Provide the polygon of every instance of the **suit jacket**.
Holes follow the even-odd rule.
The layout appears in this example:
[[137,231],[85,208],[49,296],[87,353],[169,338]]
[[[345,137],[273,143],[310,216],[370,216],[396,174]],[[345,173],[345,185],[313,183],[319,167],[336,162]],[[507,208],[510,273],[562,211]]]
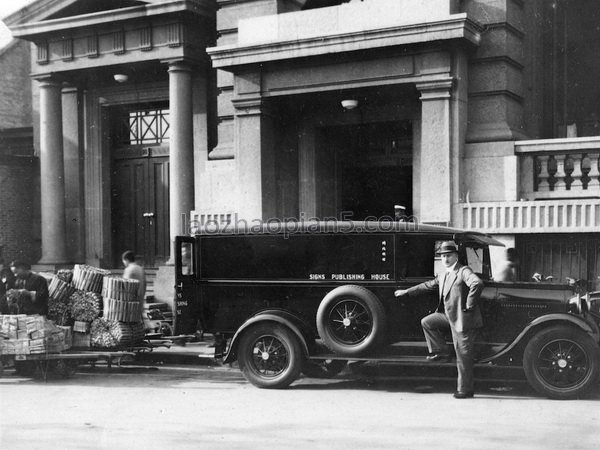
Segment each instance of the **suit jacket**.
[[484,287],[483,281],[467,266],[457,263],[453,271],[436,275],[434,279],[409,288],[407,294],[411,296],[417,296],[433,290],[438,291],[440,302],[437,310],[444,311],[454,329],[459,332],[482,327],[483,323],[481,312],[478,304],[481,293]]

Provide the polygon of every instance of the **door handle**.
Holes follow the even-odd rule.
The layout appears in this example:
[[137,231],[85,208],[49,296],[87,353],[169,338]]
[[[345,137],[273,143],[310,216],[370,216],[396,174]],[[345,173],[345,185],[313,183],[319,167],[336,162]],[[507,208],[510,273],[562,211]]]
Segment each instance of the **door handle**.
[[147,217],[151,218],[155,216],[156,215],[152,212],[145,212],[144,214],[143,212],[143,217]]

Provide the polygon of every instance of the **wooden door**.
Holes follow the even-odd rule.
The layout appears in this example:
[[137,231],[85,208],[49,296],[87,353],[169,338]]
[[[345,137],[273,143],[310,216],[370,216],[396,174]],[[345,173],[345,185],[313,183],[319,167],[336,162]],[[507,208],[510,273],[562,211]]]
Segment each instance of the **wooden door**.
[[169,256],[169,171],[168,148],[155,147],[157,148],[146,148],[133,152],[129,148],[126,153],[114,152],[112,179],[112,213],[113,251],[117,267],[121,265],[120,256],[127,249],[134,251],[137,257],[147,267],[155,267],[165,262]]
[[516,245],[519,253],[518,269],[518,279],[525,281],[532,281],[532,275],[537,272],[544,277],[553,276],[553,283],[564,283],[567,277],[583,279],[588,280],[588,289],[600,289],[600,237],[596,234],[582,234],[555,234],[521,235],[517,237]]

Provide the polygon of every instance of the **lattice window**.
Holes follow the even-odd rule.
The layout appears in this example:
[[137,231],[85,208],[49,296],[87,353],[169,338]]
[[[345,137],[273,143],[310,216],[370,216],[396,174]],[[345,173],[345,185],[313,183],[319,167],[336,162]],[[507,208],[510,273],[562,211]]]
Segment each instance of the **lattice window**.
[[127,145],[145,145],[160,144],[169,140],[169,109],[148,109],[142,110],[129,111],[122,116],[122,126],[128,131],[122,134],[122,144]]

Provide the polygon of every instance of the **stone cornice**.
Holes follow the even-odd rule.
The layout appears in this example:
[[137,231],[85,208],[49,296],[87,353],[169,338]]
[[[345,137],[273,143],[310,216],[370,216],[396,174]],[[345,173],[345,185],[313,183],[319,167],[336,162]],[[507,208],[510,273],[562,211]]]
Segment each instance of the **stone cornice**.
[[430,100],[447,99],[451,97],[451,90],[453,86],[454,80],[451,78],[444,79],[438,79],[430,81],[422,82],[417,82],[416,85],[417,90],[420,91],[421,95],[420,99],[423,101]]
[[600,146],[600,137],[593,137],[563,138],[556,139],[524,140],[515,142],[515,154],[534,154],[540,152],[558,152],[567,153],[573,151],[584,152],[588,150],[597,150]]
[[214,19],[215,12],[214,3],[206,1],[201,3],[191,0],[172,0],[162,3],[145,5],[82,15],[49,20],[45,20],[31,23],[21,23],[24,21],[15,21],[13,26],[7,21],[14,38],[25,38],[47,34],[51,34],[79,28],[84,28],[143,18],[149,18],[172,13],[185,12],[192,13]]
[[16,25],[19,25],[30,22],[36,22],[50,16],[67,7],[75,3],[80,0],[47,0],[45,1],[37,1],[27,6],[20,9],[7,17],[3,20],[9,28]]
[[445,40],[463,40],[474,45],[478,45],[481,39],[481,27],[464,14],[456,14],[447,20],[386,28],[345,34],[323,36],[287,41],[268,42],[244,46],[240,45],[231,45],[208,48],[207,51],[213,62],[213,67],[223,69],[243,65],[264,63],[264,62],[362,50]]
[[504,29],[508,31],[522,40],[525,36],[525,32],[513,25],[505,21],[503,22],[497,22],[485,24],[484,28],[486,31],[496,29]]
[[499,56],[479,57],[480,58],[474,57],[468,62],[472,65],[480,64],[499,63],[505,63],[519,70],[523,70],[525,65],[508,56],[504,55]]

